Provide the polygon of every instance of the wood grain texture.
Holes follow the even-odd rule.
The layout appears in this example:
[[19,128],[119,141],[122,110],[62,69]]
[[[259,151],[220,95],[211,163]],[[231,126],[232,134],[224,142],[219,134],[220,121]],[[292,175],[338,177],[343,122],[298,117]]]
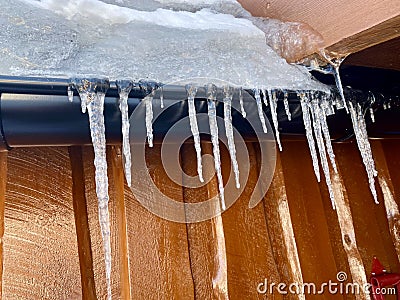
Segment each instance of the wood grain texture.
[[4,268],[3,281],[3,299],[81,299],[81,282],[75,224],[71,191],[72,181],[69,158],[67,148],[35,148],[31,149],[15,149],[8,154],[8,167],[7,190],[5,200]]
[[2,299],[2,290],[3,284],[2,286],[3,278],[3,262],[4,258],[3,251],[4,246],[3,242],[4,234],[4,223],[5,201],[6,186],[7,178],[7,152],[1,152],[0,150],[0,299]]
[[87,209],[87,204],[85,192],[85,185],[82,152],[82,147],[75,146],[68,149],[71,164],[72,178],[72,198],[74,211],[76,232],[77,237],[79,261],[80,261],[80,267],[82,291],[82,299],[87,300],[96,299],[95,278],[94,279],[93,263],[90,232]]
[[353,219],[358,248],[367,271],[371,270],[372,257],[377,256],[382,263],[392,272],[399,272],[399,263],[389,230],[382,194],[378,188],[378,181],[376,184],[378,195],[379,205],[375,204],[368,186],[367,176],[357,148],[353,143],[335,144],[334,149],[336,155],[338,165],[341,171],[344,184],[346,188]]
[[[355,273],[349,262],[356,249],[367,276],[370,271],[372,257],[376,255],[390,272],[400,272],[400,266],[397,249],[398,239],[391,229],[397,223],[388,221],[383,189],[377,180],[380,205],[375,205],[369,191],[366,174],[355,143],[335,144],[334,148],[340,172],[340,188],[347,211],[345,215],[351,214],[358,249],[345,248],[341,238],[352,228],[338,221],[338,213],[332,209],[325,183],[316,183],[306,140],[300,139],[283,141],[284,152],[280,153],[271,186],[262,203],[253,209],[248,208],[249,199],[254,189],[259,172],[260,154],[256,144],[247,143],[250,165],[249,179],[237,202],[219,218],[194,224],[180,224],[161,219],[145,209],[135,197],[124,181],[120,148],[107,147],[113,258],[112,283],[113,299],[226,299],[224,284],[216,285],[216,278],[225,280],[229,299],[305,299],[296,295],[257,294],[257,285],[264,280],[289,283],[301,280],[318,284],[336,279],[338,271],[345,271],[351,281]],[[12,150],[7,157],[0,153],[0,172],[3,183],[8,173],[5,205],[3,299],[105,299],[106,290],[102,241],[98,221],[94,179],[93,152],[92,147],[70,148],[70,155],[67,148],[37,148]],[[204,187],[192,189],[183,187],[184,182],[171,182],[161,164],[160,144],[146,150],[147,167],[153,181],[164,194],[180,202],[192,203],[202,201],[218,194],[212,159],[204,159],[205,178],[213,178]],[[384,141],[371,141],[378,169],[385,179],[397,205],[399,205],[400,179],[400,142],[396,140]],[[193,144],[187,143],[181,149],[180,157],[183,170],[189,175],[195,176],[197,169]],[[231,170],[228,149],[221,147],[223,177],[226,182]],[[352,295],[327,295],[323,299],[357,299]],[[203,154],[210,155],[213,149],[207,141],[203,146]],[[282,203],[288,204],[282,216]],[[292,243],[287,243],[287,236],[293,236]],[[319,296],[308,295],[306,299],[313,299]],[[226,277],[218,277],[222,269]],[[299,264],[292,264],[297,255]],[[8,171],[3,170],[7,159]],[[289,216],[292,228],[287,226]]]
[[353,54],[346,58],[347,59],[343,62],[347,65],[364,66],[376,68],[383,68],[387,69],[400,70],[400,38],[396,38],[368,48],[362,51]]
[[[281,154],[283,172],[285,180],[288,202],[292,219],[294,232],[296,239],[304,282],[312,282],[319,286],[323,283],[335,279],[337,274],[340,270],[337,269],[329,234],[329,226],[325,215],[324,202],[330,203],[330,200],[322,197],[320,190],[320,186],[317,182],[313,171],[312,164],[307,144],[303,141],[299,142],[284,142],[283,146],[284,150]],[[341,299],[342,295],[329,295],[330,299]],[[317,295],[309,295],[306,299],[312,299],[317,298]]]
[[[253,15],[274,18],[286,21],[302,22],[308,24],[320,33],[321,33],[325,40],[325,48],[333,45],[345,39],[358,34],[392,19],[397,18],[397,23],[400,10],[400,2],[396,0],[368,1],[356,0],[352,1],[338,0],[307,1],[263,0],[239,0],[243,7],[250,11]],[[380,35],[376,34],[370,42],[376,44],[375,40],[380,39]]]
[[[127,221],[130,274],[132,299],[195,299],[193,282],[190,264],[186,225],[172,222],[159,218],[144,208],[125,185],[125,197]],[[177,201],[183,202],[182,187],[168,179],[161,163],[160,153],[161,149],[160,145],[155,144],[153,148],[146,149],[146,159],[149,173],[161,192]],[[147,186],[142,188],[150,193]],[[132,184],[141,185],[139,181]]]

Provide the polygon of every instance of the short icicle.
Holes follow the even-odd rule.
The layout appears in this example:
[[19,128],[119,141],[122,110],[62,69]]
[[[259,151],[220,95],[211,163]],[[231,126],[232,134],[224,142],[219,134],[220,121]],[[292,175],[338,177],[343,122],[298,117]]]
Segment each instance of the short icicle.
[[160,106],[162,110],[164,107],[164,90],[162,86],[160,89]]
[[74,93],[70,85],[69,85],[67,89],[68,97],[69,102],[73,102],[74,94]]
[[261,122],[263,130],[264,133],[268,133],[268,131],[265,120],[262,104],[261,99],[260,91],[259,89],[255,89],[254,92],[254,94],[257,105],[258,110],[259,118]]
[[288,101],[289,96],[288,92],[285,91],[284,94],[284,103],[285,111],[289,121],[293,120],[292,119],[292,116],[290,110],[289,103],[289,99]]
[[232,116],[231,112],[232,106],[233,88],[229,86],[224,86],[224,117],[225,129],[228,142],[228,146],[230,155],[232,162],[233,169],[235,177],[236,186],[239,190],[240,186],[239,168],[236,156],[236,149],[234,139],[234,135],[232,123]]
[[209,123],[211,136],[213,147],[214,162],[217,175],[221,204],[222,211],[226,211],[226,207],[224,193],[224,185],[222,176],[221,163],[219,144],[219,140],[217,119],[216,104],[215,105],[217,90],[216,85],[210,84],[206,86],[208,109]]
[[241,111],[241,113],[244,119],[245,118],[247,117],[247,114],[244,107],[244,103],[243,88],[240,88],[239,91],[239,99]]
[[125,160],[124,166],[127,183],[130,188],[131,186],[131,156],[129,135],[130,127],[128,109],[128,100],[129,94],[133,87],[133,82],[129,80],[117,80],[116,83],[118,88],[119,96],[119,107],[121,112],[122,124],[123,148],[123,152]]
[[274,126],[275,130],[275,135],[278,145],[280,151],[282,152],[282,147],[280,138],[279,127],[278,119],[277,114],[277,99],[276,92],[274,91],[268,90],[268,95],[270,106],[271,113]]
[[200,137],[197,120],[197,116],[195,105],[195,99],[197,92],[198,88],[195,86],[190,84],[186,85],[186,89],[188,98],[188,105],[190,125],[192,133],[194,140],[194,144],[196,152],[197,158],[197,170],[200,182],[204,182],[202,167],[202,159],[201,142]]
[[309,111],[309,101],[305,93],[303,92],[299,94],[303,115],[303,120],[306,131],[306,135],[312,159],[315,174],[317,178],[318,182],[320,182],[320,176],[319,163],[317,154],[315,146],[315,143],[312,130],[312,125],[310,116]]
[[143,100],[145,103],[146,114],[145,119],[147,135],[147,138],[149,146],[151,149],[153,146],[153,129],[152,125],[153,119],[153,107],[152,109],[153,101],[153,96],[154,98],[153,92],[143,99]]
[[104,107],[105,93],[109,86],[108,80],[96,80],[76,79],[76,88],[79,92],[80,97],[82,102],[86,102],[82,106],[88,109],[91,135],[95,157],[94,163],[95,167],[95,173],[96,191],[98,202],[99,219],[103,241],[105,261],[106,278],[107,286],[107,299],[112,300],[111,287],[111,253],[110,224],[108,206],[109,199],[108,190],[107,161],[106,158],[106,143],[105,132],[104,113],[103,115]]

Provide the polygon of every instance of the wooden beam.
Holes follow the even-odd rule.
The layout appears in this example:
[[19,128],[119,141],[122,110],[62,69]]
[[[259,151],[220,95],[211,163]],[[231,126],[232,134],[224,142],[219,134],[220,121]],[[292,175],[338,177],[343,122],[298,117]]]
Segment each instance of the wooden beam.
[[111,162],[111,173],[112,173],[110,185],[112,186],[111,192],[115,198],[116,220],[116,228],[118,239],[118,244],[119,254],[115,263],[119,263],[120,275],[120,287],[121,299],[125,299],[127,300],[131,299],[131,285],[130,280],[129,257],[126,211],[125,205],[124,186],[124,174],[121,149],[117,146],[107,147],[107,153],[109,153],[109,159]]
[[0,299],[2,298],[2,294],[3,270],[3,247],[4,227],[4,223],[5,201],[6,186],[7,178],[7,152],[0,152]]
[[68,148],[71,165],[72,175],[72,186],[73,204],[78,247],[78,252],[80,264],[82,295],[82,299],[96,299],[95,279],[94,278],[93,263],[89,225],[85,192],[85,185],[83,164],[82,155],[82,148],[78,146]]
[[[400,36],[400,1],[396,0],[367,1],[361,0],[344,1],[340,0],[313,0],[305,2],[304,1],[268,0],[239,0],[243,7],[256,16],[273,18],[286,21],[306,23],[322,35],[324,39],[324,43],[323,47],[337,56],[342,56],[360,51],[381,43],[385,42]],[[392,56],[397,56],[395,51]]]
[[[328,51],[331,53],[337,54],[337,56],[341,56],[357,52],[373,46],[390,40],[396,38],[400,36],[400,14],[392,18],[382,22],[375,26],[366,29],[360,32],[348,37],[344,38],[338,42],[328,47]],[[393,54],[398,56],[398,51]]]

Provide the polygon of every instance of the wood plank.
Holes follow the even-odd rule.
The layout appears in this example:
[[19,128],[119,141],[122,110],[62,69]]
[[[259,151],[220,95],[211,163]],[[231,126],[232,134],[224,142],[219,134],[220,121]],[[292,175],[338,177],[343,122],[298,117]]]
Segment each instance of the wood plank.
[[[109,208],[111,235],[112,273],[112,296],[117,299],[129,299],[130,295],[130,278],[127,253],[128,255],[126,232],[123,227],[127,228],[124,218],[124,199],[124,181],[121,157],[113,147],[107,146],[107,158],[109,189]],[[87,206],[90,234],[91,233],[93,265],[96,283],[96,292],[97,298],[105,298],[107,294],[107,289],[105,273],[105,268],[103,244],[98,216],[98,205],[94,173],[94,155],[92,147],[84,147],[83,154],[85,179]]]
[[131,299],[131,288],[129,262],[129,256],[126,215],[124,189],[125,187],[124,182],[125,180],[123,166],[121,150],[120,146],[113,146],[108,148],[108,152],[110,157],[112,177],[109,183],[111,187],[110,192],[111,197],[115,198],[116,220],[117,228],[116,228],[118,239],[116,242],[119,243],[119,251],[116,263],[119,263],[120,273],[120,289],[121,293],[120,298],[128,300]]
[[346,188],[353,218],[355,232],[359,250],[367,273],[371,269],[372,257],[377,256],[385,267],[390,271],[398,272],[400,266],[388,227],[385,209],[383,204],[384,200],[378,188],[378,199],[381,203],[376,205],[370,192],[367,178],[357,146],[353,143],[334,144],[334,149],[336,156],[338,165],[341,171],[344,184]]
[[[269,17],[287,21],[302,22],[309,25],[321,34],[325,40],[325,47],[331,46],[345,39],[356,35],[376,26],[377,31],[385,34],[382,30],[395,33],[390,26],[398,26],[398,21],[400,9],[400,2],[396,0],[367,1],[357,0],[350,1],[338,0],[304,1],[264,0],[239,0],[240,3],[255,16]],[[388,39],[387,37],[382,38],[378,35],[372,35],[373,39],[369,40],[370,46]]]
[[344,62],[345,65],[363,66],[376,68],[380,68],[391,69],[400,71],[400,38],[396,38],[385,42],[384,42],[374,46],[353,54],[346,58]]
[[77,236],[78,250],[80,265],[82,292],[82,299],[96,299],[96,293],[91,244],[91,240],[89,226],[87,208],[87,204],[85,192],[85,185],[83,164],[82,155],[82,147],[75,146],[68,149],[71,164],[72,178],[72,196],[74,211],[76,232]]
[[[125,184],[125,197],[129,252],[129,259],[132,299],[195,299],[193,281],[191,272],[186,225],[164,220],[148,211],[137,200],[130,189]],[[147,167],[153,181],[162,193],[179,202],[183,202],[183,193],[181,185],[171,181],[166,174],[161,163],[161,148],[160,144],[155,144],[153,149],[146,146],[146,157]],[[146,185],[139,181],[133,181],[135,185],[152,197],[158,197],[153,194]],[[147,170],[135,170],[139,172],[147,172]]]
[[400,260],[400,233],[398,229],[400,228],[400,216],[399,207],[395,199],[396,197],[392,180],[389,172],[385,155],[382,144],[381,140],[371,140],[371,146],[374,156],[377,172],[378,170],[378,183],[382,194],[383,204],[385,208],[388,224],[388,229],[391,235],[394,247],[396,251],[398,259]]
[[[347,37],[344,38],[334,44],[331,45],[326,49],[335,56],[340,57],[363,50],[378,44],[391,40],[400,36],[400,14],[391,18],[371,27]],[[393,55],[398,57],[395,51]],[[399,9],[400,12],[400,6]]]
[[4,260],[3,287],[3,299],[82,299],[82,293],[78,251],[72,199],[72,181],[69,157],[67,148],[33,148],[31,149],[14,149],[8,153],[8,174],[5,209]]
[[[327,223],[323,201],[330,202],[330,200],[321,197],[320,188],[315,176],[313,169],[307,142],[305,140],[298,142],[284,141],[283,146],[284,151],[281,154],[283,172],[285,179],[287,195],[294,232],[296,239],[304,282],[314,283],[318,286],[330,280],[335,280],[339,271],[336,265],[329,234],[329,226]],[[344,296],[336,294],[337,295],[329,295],[329,299],[340,299]],[[307,295],[307,299],[319,298],[316,295]]]
[[3,259],[4,261],[3,252],[4,244],[3,240],[4,236],[4,223],[5,201],[6,188],[7,176],[7,152],[0,152],[0,299],[2,299],[3,281]]
[[[302,272],[300,264],[299,255],[288,203],[286,187],[280,154],[278,152],[274,176],[267,194],[263,201],[268,228],[268,232],[270,236],[272,249],[282,282],[288,284],[297,283],[300,285],[304,283]],[[303,297],[299,295],[290,294],[286,297],[289,299],[302,299]],[[257,152],[258,160],[260,162],[259,152]]]

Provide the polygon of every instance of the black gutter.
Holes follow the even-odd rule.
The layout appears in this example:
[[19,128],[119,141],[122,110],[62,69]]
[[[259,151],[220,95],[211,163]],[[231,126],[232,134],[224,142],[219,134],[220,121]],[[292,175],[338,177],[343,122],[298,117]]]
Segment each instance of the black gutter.
[[[71,84],[69,79],[4,77],[0,77],[0,149],[9,149],[13,147],[86,145],[91,143],[89,128],[88,116],[81,112],[79,94],[74,89],[74,102],[68,102],[68,88]],[[106,127],[107,144],[120,144],[122,139],[121,134],[121,116],[118,105],[118,90],[115,82],[111,82],[106,94],[104,111]],[[280,130],[283,135],[304,135],[304,129],[301,111],[297,94],[289,91],[289,101],[293,119],[289,122],[286,116],[282,101],[278,101],[278,114]],[[400,115],[399,107],[394,102],[395,109],[386,114],[379,109],[377,113],[377,122],[371,126],[370,135],[375,137],[398,136],[400,132],[400,127],[397,121]],[[182,118],[187,116],[187,101],[181,101],[170,108],[165,110],[162,115],[154,124],[155,139],[161,139],[172,125]],[[341,109],[337,114],[328,118],[332,137],[336,139],[351,135],[352,127],[349,116]],[[159,86],[153,82],[137,82],[129,95],[129,109],[130,113],[136,108],[144,97]],[[233,112],[233,120],[235,128],[246,138],[252,139],[255,135],[252,128],[239,112]],[[186,92],[183,86],[169,86],[164,91],[165,102],[181,99],[186,99]],[[352,90],[346,90],[346,96],[359,102],[368,108],[368,92],[359,92]],[[200,91],[196,103],[197,112],[207,112],[207,104],[205,98],[205,93]],[[217,105],[218,115],[223,115],[222,105]],[[268,106],[263,108],[272,124]],[[376,107],[387,100],[383,98],[374,104]],[[278,98],[282,98],[284,94],[278,90]],[[371,123],[367,116],[367,122]],[[383,126],[378,125],[381,121]]]

